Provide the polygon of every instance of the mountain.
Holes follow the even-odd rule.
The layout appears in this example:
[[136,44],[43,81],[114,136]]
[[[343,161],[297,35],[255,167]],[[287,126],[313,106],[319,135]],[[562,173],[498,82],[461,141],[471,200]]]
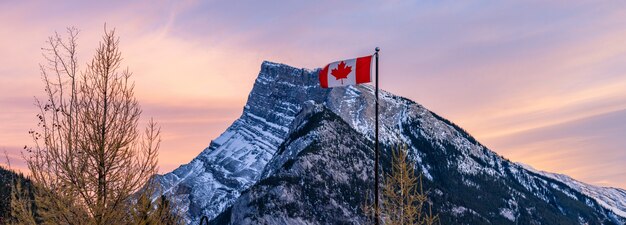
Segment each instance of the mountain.
[[561,182],[565,184],[569,187],[595,200],[603,207],[609,209],[623,218],[626,218],[626,190],[609,187],[600,187],[588,184],[575,180],[568,176],[561,174],[550,173],[543,171],[539,171],[527,165],[519,164],[530,171]]
[[[360,207],[373,185],[373,115],[374,97],[373,88],[367,85],[322,89],[318,86],[317,71],[295,68],[281,64],[264,62],[241,116],[192,161],[167,174],[156,177],[165,192],[182,208],[189,223],[197,224],[202,216],[207,216],[215,224],[362,224],[365,219]],[[600,188],[546,173],[539,172],[509,161],[482,145],[464,130],[411,100],[382,91],[380,97],[380,112],[381,164],[384,171],[390,167],[390,146],[402,142],[408,144],[410,159],[416,162],[416,171],[424,174],[424,184],[432,203],[433,210],[440,215],[443,224],[625,224],[624,190]]]
[[353,130],[350,126],[339,117],[330,111],[322,107],[313,107],[306,117],[306,121],[301,124],[279,148],[274,158],[270,162],[263,173],[262,179],[249,189],[243,192],[230,209],[222,217],[215,220],[213,224],[227,224],[234,221],[238,224],[308,224],[312,221],[322,224],[360,224],[364,222],[360,207],[373,183],[369,175],[373,173],[373,155],[372,142]]
[[328,93],[317,86],[317,77],[312,76],[313,71],[298,69],[274,63],[264,62],[260,73],[244,107],[242,115],[221,135],[210,143],[208,147],[189,163],[181,166],[172,172],[156,178],[163,188],[164,192],[174,197],[173,201],[178,205],[182,206],[189,222],[198,223],[200,218],[205,215],[212,219],[233,203],[240,193],[258,181],[262,171],[273,156],[278,147],[288,135],[289,126],[302,107],[302,103],[306,101],[322,102]]

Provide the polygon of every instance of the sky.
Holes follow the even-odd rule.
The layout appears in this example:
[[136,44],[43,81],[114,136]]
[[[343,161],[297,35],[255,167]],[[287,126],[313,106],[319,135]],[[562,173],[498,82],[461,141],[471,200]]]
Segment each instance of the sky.
[[124,66],[133,72],[136,96],[143,108],[142,125],[152,117],[162,126],[162,143],[159,158],[160,173],[168,172],[190,161],[239,116],[263,61],[267,60],[304,68],[317,68],[336,60],[371,54],[376,46],[380,47],[380,85],[382,89],[410,98],[466,129],[482,143],[506,158],[529,165],[537,169],[569,175],[576,179],[596,185],[626,188],[626,2],[616,1],[383,1],[129,1],[20,1],[0,0],[0,151],[6,152],[13,168],[25,171],[20,149],[33,143],[26,132],[36,127],[34,99],[44,95],[38,64],[44,61],[41,50],[47,38],[56,31],[63,35],[67,26],[79,28],[78,55],[82,69],[93,55],[106,24],[119,35]]

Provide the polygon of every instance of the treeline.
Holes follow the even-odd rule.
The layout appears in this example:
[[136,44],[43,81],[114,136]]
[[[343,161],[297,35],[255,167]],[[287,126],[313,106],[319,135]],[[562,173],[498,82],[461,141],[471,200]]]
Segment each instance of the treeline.
[[12,202],[14,206],[15,204],[14,200],[17,193],[14,191],[17,189],[24,190],[27,194],[24,196],[32,201],[34,200],[34,196],[27,193],[31,193],[32,185],[31,181],[21,173],[16,172],[11,170],[10,168],[6,168],[0,165],[0,224],[8,224],[12,222],[13,218],[10,213],[14,212],[12,209]]

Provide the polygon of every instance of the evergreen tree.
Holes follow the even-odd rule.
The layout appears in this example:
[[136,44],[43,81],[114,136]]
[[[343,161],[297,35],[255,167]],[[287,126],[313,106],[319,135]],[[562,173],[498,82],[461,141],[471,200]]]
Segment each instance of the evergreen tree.
[[132,207],[129,212],[130,215],[128,223],[138,225],[164,225],[183,224],[183,220],[178,211],[171,203],[166,196],[162,195],[156,199],[151,199],[152,196],[159,196],[155,194],[157,189],[157,184],[153,182],[149,182],[138,194]]
[[[382,204],[380,208],[383,225],[432,225],[438,222],[438,215],[433,215],[430,206],[427,213],[425,210],[428,201],[428,195],[423,191],[422,174],[416,175],[415,170],[415,164],[408,159],[407,146],[403,145],[397,145],[392,151],[392,164],[391,173],[384,175],[384,185],[382,189]],[[368,218],[374,218],[374,212],[373,205],[366,205],[362,207]]]

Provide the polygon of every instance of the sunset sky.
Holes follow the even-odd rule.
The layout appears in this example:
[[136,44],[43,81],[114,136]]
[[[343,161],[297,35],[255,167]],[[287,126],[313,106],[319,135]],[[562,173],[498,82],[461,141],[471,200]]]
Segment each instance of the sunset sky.
[[567,174],[582,181],[598,185],[626,188],[626,2],[568,1],[404,1],[155,1],[66,1],[0,1],[0,151],[7,151],[13,168],[25,169],[19,152],[24,146],[32,143],[26,131],[36,127],[34,97],[43,97],[43,87],[37,65],[43,61],[40,48],[45,46],[45,39],[56,31],[63,34],[65,27],[74,26],[81,30],[79,38],[79,59],[83,68],[93,54],[106,22],[108,27],[115,27],[120,38],[124,64],[134,73],[136,96],[144,109],[142,122],[152,117],[162,125],[163,140],[160,156],[160,172],[168,172],[191,160],[240,115],[262,61],[267,60],[305,68],[317,68],[335,60],[371,54],[376,46],[381,46],[380,76],[381,88],[412,99],[466,129],[483,144],[507,158],[547,171]]

